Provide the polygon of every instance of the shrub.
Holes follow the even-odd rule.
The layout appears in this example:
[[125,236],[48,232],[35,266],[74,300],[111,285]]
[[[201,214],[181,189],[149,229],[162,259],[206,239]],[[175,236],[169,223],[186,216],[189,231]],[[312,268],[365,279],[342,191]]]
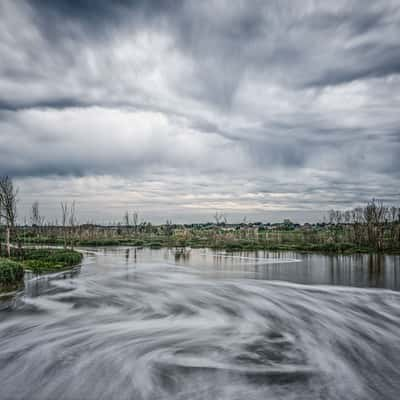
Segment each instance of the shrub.
[[48,259],[49,262],[58,263],[62,264],[64,266],[70,266],[75,265],[81,262],[82,258],[82,254],[78,252],[70,250],[58,250],[49,254]]
[[63,265],[52,262],[41,260],[26,260],[28,261],[24,261],[24,266],[28,269],[37,274],[45,272],[52,271],[59,269],[63,267]]
[[64,268],[75,265],[80,263],[83,257],[81,253],[72,250],[58,249],[24,249],[25,251],[16,257],[13,258],[21,261],[22,265],[35,273],[39,273],[55,271]]
[[11,260],[5,259],[0,259],[0,285],[7,285],[16,283],[22,280],[24,276],[24,270],[22,264]]
[[149,247],[152,249],[158,249],[162,247],[162,244],[159,242],[151,242],[150,244],[149,242]]
[[80,240],[79,245],[84,246],[116,246],[120,244],[120,241],[117,239],[96,239],[90,240],[92,239],[88,239],[84,240]]

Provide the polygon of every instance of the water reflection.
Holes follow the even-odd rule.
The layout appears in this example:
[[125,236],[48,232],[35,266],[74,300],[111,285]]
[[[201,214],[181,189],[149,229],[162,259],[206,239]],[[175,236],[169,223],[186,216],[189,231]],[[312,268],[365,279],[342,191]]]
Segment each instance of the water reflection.
[[[310,254],[291,252],[246,251],[232,253],[207,249],[187,249],[183,248],[169,249],[150,249],[131,247],[111,247],[102,249],[89,249],[85,259],[90,261],[90,255],[100,254],[113,257],[117,254],[121,254],[127,267],[137,263],[161,260],[167,263],[196,269],[199,272],[215,278],[241,278],[284,281],[303,284],[385,288],[395,290],[400,290],[400,256],[377,254],[336,255]],[[27,273],[25,277],[25,293],[34,296],[51,289],[50,281],[54,279],[67,279],[80,273],[80,267],[60,273],[42,277],[37,277],[32,274]],[[23,290],[23,284],[18,290]]]
[[[173,253],[168,250],[161,250],[163,259],[169,261],[173,261],[178,265],[194,267],[205,273],[218,277],[233,277],[285,281],[305,284],[334,285],[365,287],[376,287],[400,290],[400,256],[377,254],[338,255],[307,254],[292,252],[265,252],[267,251],[229,253],[217,251],[195,249],[184,255]],[[142,260],[147,257],[143,253]],[[152,257],[156,254],[153,250]]]
[[79,276],[81,270],[81,266],[78,266],[71,269],[56,273],[42,276],[31,273],[26,273],[25,276],[24,291],[25,295],[31,297],[35,297],[48,292],[54,290],[54,286],[52,285],[52,281],[57,280],[65,280],[73,278]]

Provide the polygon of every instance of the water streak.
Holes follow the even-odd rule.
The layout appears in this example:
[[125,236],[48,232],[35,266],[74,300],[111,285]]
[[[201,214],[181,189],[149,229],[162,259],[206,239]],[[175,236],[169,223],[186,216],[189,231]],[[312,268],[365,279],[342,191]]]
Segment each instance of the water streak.
[[24,399],[36,400],[57,399],[73,400],[88,399],[341,399],[397,399],[400,392],[400,293],[388,290],[310,285],[249,279],[230,274],[217,278],[204,274],[199,269],[161,259],[160,253],[139,261],[123,252],[112,250],[87,256],[79,276],[66,276],[62,279],[29,281],[24,291],[0,311],[0,399]]

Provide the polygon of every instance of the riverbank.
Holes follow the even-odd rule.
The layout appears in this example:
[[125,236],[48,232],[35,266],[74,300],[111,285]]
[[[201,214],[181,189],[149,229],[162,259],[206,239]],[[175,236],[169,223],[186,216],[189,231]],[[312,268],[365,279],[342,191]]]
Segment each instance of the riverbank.
[[33,249],[24,248],[20,249],[14,249],[10,258],[0,257],[0,287],[7,287],[16,285],[23,280],[25,270],[37,274],[41,274],[55,272],[71,267],[78,264],[82,261],[82,254],[78,251],[63,249]]
[[23,279],[24,275],[24,269],[22,263],[18,262],[8,259],[4,258],[0,258],[0,289],[5,288],[12,288],[16,285]]
[[[185,240],[173,238],[165,236],[155,236],[143,238],[106,238],[75,240],[73,242],[74,246],[90,247],[133,246],[150,248],[155,249],[164,248],[180,248],[184,247],[197,248],[209,248],[217,250],[223,250],[231,252],[238,251],[256,251],[260,250],[271,251],[291,251],[328,254],[347,254],[345,255],[376,253],[400,255],[400,248],[386,248],[380,251],[375,248],[346,242],[320,243],[310,243],[304,242],[292,243],[279,243],[262,241],[242,240],[228,241],[230,240],[209,240],[199,239]],[[57,239],[42,237],[38,237],[33,240],[25,241],[26,244],[43,245],[63,245],[62,239]]]

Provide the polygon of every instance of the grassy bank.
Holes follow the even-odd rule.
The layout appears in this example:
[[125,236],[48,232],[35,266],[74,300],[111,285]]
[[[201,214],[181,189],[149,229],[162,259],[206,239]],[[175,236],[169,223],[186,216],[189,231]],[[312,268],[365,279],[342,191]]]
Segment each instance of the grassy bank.
[[[184,239],[175,237],[160,235],[152,235],[150,236],[142,235],[138,238],[128,237],[123,237],[88,239],[79,239],[75,238],[72,242],[75,246],[88,246],[95,247],[118,246],[135,246],[151,248],[155,249],[165,247],[171,247],[210,248],[229,251],[254,251],[258,250],[311,252],[345,254],[368,253],[374,253],[379,252],[376,248],[358,244],[346,242],[316,243],[299,240],[288,240],[281,242],[252,239],[232,239],[221,236],[217,238],[203,237],[196,237],[189,239]],[[62,244],[62,240],[48,237],[39,236],[27,242],[31,244],[58,245]],[[389,254],[400,254],[400,248],[392,247],[386,249],[380,252]],[[281,238],[285,239],[285,234],[290,235],[287,233],[283,233]]]
[[6,287],[4,288],[12,287],[22,280],[24,275],[24,270],[23,266],[21,262],[17,262],[9,259],[4,258],[0,258],[0,288]]
[[[229,243],[222,246],[222,249],[229,251],[248,251],[257,250],[280,251],[290,251],[307,252],[328,253],[345,254],[368,253],[373,253],[377,251],[371,248],[354,245],[350,243],[313,244],[311,243],[285,244],[265,244],[267,245],[252,243],[244,243],[240,244],[236,243]],[[398,252],[400,255],[400,248]],[[215,248],[219,248],[217,245]]]
[[[214,217],[215,222],[180,224],[175,224],[167,220],[165,224],[155,225],[145,221],[139,222],[137,213],[125,212],[123,221],[107,225],[93,223],[79,224],[72,217],[70,225],[55,223],[44,223],[44,218],[32,219],[32,224],[15,226],[10,233],[12,242],[23,247],[30,245],[54,245],[67,247],[82,246],[140,246],[152,248],[172,247],[210,248],[233,251],[265,250],[315,252],[343,254],[360,253],[375,253],[400,254],[400,208],[385,206],[381,201],[371,200],[366,206],[344,211],[330,210],[328,217],[323,222],[299,224],[286,219],[279,223],[261,222],[252,222],[230,223],[217,212]],[[6,242],[8,230],[4,226],[0,226],[0,241]]]
[[21,262],[25,270],[31,271],[35,273],[43,273],[54,272],[79,264],[82,259],[82,254],[74,250],[58,249],[24,249],[21,254],[16,254],[12,257],[15,261]]
[[23,280],[24,271],[30,271],[37,274],[56,272],[78,264],[82,261],[82,254],[76,251],[61,249],[14,249],[11,258],[0,258],[0,286],[12,286]]

